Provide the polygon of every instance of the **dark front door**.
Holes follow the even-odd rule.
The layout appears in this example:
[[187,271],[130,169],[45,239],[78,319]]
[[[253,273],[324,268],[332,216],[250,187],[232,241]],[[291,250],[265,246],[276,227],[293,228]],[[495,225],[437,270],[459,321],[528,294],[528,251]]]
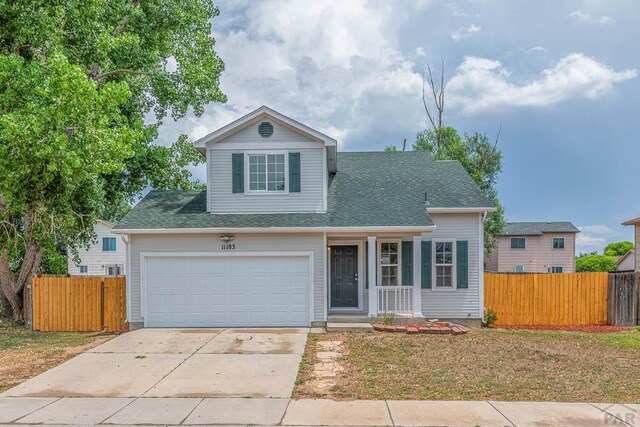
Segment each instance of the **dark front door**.
[[340,307],[358,307],[358,246],[331,246],[331,273],[330,278],[331,282],[331,307],[335,308]]

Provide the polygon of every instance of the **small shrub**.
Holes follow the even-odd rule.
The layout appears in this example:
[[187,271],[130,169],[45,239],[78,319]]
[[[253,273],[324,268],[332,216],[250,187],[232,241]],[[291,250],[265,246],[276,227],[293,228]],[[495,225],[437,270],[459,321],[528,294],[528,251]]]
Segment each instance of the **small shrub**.
[[386,313],[382,315],[381,323],[386,326],[391,325],[392,325],[394,320],[395,314],[393,313]]
[[489,308],[486,312],[485,314],[484,323],[485,326],[489,326],[494,324],[496,323],[498,319],[498,315],[493,309]]

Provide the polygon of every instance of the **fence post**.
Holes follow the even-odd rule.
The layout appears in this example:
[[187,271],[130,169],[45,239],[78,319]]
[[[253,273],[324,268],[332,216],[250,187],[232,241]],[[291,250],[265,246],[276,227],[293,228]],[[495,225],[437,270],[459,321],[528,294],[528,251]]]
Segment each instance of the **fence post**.
[[104,303],[105,301],[104,295],[105,291],[105,286],[104,279],[101,279],[101,283],[100,302],[100,327],[101,331],[104,331],[105,327],[104,317],[105,305]]

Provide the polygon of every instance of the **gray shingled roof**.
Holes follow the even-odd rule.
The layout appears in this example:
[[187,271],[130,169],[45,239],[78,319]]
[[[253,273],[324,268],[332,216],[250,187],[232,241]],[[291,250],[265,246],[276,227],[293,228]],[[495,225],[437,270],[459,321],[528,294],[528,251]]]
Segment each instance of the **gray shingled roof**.
[[115,229],[217,228],[309,227],[430,226],[434,223],[425,210],[424,197],[427,192],[430,207],[456,208],[463,207],[489,208],[493,205],[482,193],[458,161],[435,161],[427,152],[340,152],[338,156],[338,171],[329,184],[327,213],[251,214],[211,214],[206,212],[206,191],[152,191],[116,225]]
[[510,222],[506,224],[503,235],[540,235],[544,233],[577,233],[581,231],[570,222]]

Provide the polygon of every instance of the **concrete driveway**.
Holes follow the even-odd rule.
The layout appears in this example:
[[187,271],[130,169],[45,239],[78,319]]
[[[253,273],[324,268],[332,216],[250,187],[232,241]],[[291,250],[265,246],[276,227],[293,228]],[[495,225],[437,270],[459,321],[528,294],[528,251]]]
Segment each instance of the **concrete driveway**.
[[1,396],[50,398],[59,397],[109,397],[120,398],[143,397],[229,397],[288,398],[291,394],[306,341],[308,329],[141,329],[117,337],[5,392]]

